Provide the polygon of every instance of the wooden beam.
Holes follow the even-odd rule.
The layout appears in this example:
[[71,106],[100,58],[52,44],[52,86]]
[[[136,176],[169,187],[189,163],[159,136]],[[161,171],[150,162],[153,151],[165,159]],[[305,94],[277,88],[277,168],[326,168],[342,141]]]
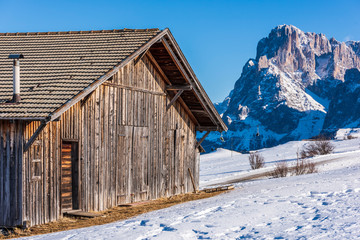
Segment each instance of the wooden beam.
[[[161,68],[158,64],[154,57],[152,56],[151,51],[148,51],[146,55],[149,59],[152,64],[153,64],[155,68],[164,80],[169,84],[171,84],[170,80],[168,78],[164,72],[163,72]],[[198,126],[200,125],[195,117],[189,108],[186,104],[180,96],[179,101],[185,110],[189,115],[189,116],[196,126]]]
[[166,109],[166,111],[169,109],[180,96],[184,91],[185,90],[181,90],[177,92],[177,93],[167,106]]
[[188,168],[188,171],[190,176],[194,191],[194,193],[197,193],[197,190],[195,182],[190,168]]
[[200,145],[198,147],[200,153],[205,153],[206,152],[204,148]]
[[201,110],[189,109],[194,113],[206,114],[207,112],[205,110]]
[[24,145],[24,149],[23,151],[24,153],[28,151],[28,150],[39,135],[46,126],[48,122],[49,121],[43,121],[34,133],[30,138],[26,144]]
[[201,144],[210,133],[210,131],[207,131],[204,135],[196,144],[195,148],[199,147]]
[[190,85],[167,85],[166,88],[166,90],[182,90],[187,91],[192,90],[192,86]]
[[125,89],[140,92],[149,93],[155,95],[166,96],[167,94],[163,92],[158,91],[154,91],[146,90],[142,88],[135,87],[122,85],[119,85],[111,83],[105,83],[107,82],[103,83],[104,86],[108,86],[116,88]]
[[195,130],[198,131],[202,132],[203,131],[221,131],[218,126],[196,126]]
[[148,51],[150,47],[148,48],[141,53],[134,61],[134,66],[136,66],[136,65],[143,57]]

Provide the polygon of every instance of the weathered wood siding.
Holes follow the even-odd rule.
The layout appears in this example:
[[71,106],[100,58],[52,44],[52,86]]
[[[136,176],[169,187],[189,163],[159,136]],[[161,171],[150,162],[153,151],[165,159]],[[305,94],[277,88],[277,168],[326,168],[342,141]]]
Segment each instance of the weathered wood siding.
[[22,224],[22,173],[22,151],[23,137],[22,133],[23,129],[23,122],[19,121],[4,121],[0,120],[0,226],[14,226]]
[[[56,220],[61,216],[60,207],[60,161],[61,145],[60,122],[50,122],[43,130],[30,148],[23,156],[23,220],[28,222],[29,225],[36,225]],[[26,142],[33,134],[41,123],[39,122],[32,122],[26,125],[24,133]]]
[[195,147],[195,127],[181,106],[177,103],[166,112],[166,105],[171,100],[165,93],[165,83],[146,57],[145,57],[134,66],[133,62],[124,67],[110,80],[105,83],[93,93],[82,108],[83,136],[81,140],[82,178],[82,209],[96,211],[105,209],[118,204],[151,199],[192,191],[193,189],[188,172],[189,167],[197,178],[198,174]]
[[[63,114],[59,122],[52,122],[47,125],[28,152],[24,154],[23,185],[23,221],[29,221],[29,225],[35,225],[55,220],[61,217],[61,169],[60,165],[62,141],[78,142],[79,156],[79,208],[86,211],[100,211],[120,204],[151,199],[193,191],[188,169],[190,168],[198,185],[199,167],[198,152],[195,148],[195,126],[181,105],[177,102],[166,112],[166,106],[172,99],[165,93],[165,83],[146,56],[135,65],[131,62],[123,68],[110,80],[99,87],[87,98],[75,105]],[[25,127],[25,140],[29,139],[40,123],[32,122]],[[33,171],[37,170],[40,161],[41,171],[39,176]]]

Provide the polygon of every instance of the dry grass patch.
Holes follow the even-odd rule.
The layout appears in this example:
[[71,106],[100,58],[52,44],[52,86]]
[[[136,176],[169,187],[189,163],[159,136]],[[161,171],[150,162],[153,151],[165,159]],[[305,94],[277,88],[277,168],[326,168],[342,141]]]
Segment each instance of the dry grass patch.
[[285,161],[281,161],[277,163],[276,162],[274,171],[271,172],[270,175],[271,176],[274,178],[285,177],[288,175],[289,170],[290,170],[287,162]]
[[190,201],[212,197],[224,193],[224,191],[218,192],[206,193],[202,192],[195,194],[190,193],[178,195],[167,198],[163,198],[136,205],[129,207],[115,207],[106,211],[100,212],[103,216],[89,219],[90,218],[71,218],[65,217],[57,221],[33,227],[23,230],[17,228],[9,230],[4,230],[2,235],[0,231],[0,239],[6,239],[31,236],[34,235],[45,234],[62,231],[105,224],[126,219],[145,213],[173,206],[174,205]]
[[315,163],[311,161],[308,161],[304,159],[298,160],[300,159],[298,159],[296,164],[294,168],[294,173],[295,175],[299,175],[315,173],[317,172],[317,169]]

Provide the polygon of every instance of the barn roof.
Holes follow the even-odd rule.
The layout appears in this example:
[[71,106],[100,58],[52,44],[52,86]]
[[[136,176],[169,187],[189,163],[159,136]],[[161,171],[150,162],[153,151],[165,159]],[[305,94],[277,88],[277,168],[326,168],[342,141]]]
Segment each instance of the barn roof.
[[[118,30],[63,32],[21,33],[0,33],[0,119],[54,120],[73,105],[103,83],[129,62],[147,52],[153,57],[161,71],[169,81],[171,85],[192,85],[191,91],[184,91],[182,98],[183,102],[198,125],[198,130],[205,130],[209,129],[222,131],[227,129],[185,58],[169,30],[149,29],[124,29]],[[21,102],[17,104],[6,104],[12,97],[13,92],[12,69],[12,61],[7,57],[13,53],[23,54],[25,58],[21,60]],[[169,91],[170,96],[177,93]]]

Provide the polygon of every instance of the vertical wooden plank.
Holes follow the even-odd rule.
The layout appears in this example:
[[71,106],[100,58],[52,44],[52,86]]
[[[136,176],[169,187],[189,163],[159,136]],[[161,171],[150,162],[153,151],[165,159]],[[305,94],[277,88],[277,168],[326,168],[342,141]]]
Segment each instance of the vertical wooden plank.
[[89,149],[91,153],[91,154],[88,160],[89,162],[89,177],[90,181],[89,192],[88,192],[90,199],[90,205],[89,209],[90,211],[94,211],[96,209],[95,205],[96,191],[97,193],[96,187],[96,183],[97,181],[95,173],[96,150],[98,146],[96,140],[96,126],[98,126],[97,117],[97,108],[96,103],[97,105],[96,99],[99,89],[97,89],[95,93],[93,95],[91,102],[91,116],[88,118],[91,119],[91,129],[90,127],[91,134],[90,145],[91,145]]
[[128,113],[127,108],[127,100],[128,102],[127,95],[128,97],[127,93],[128,91],[124,89],[121,90],[122,94],[122,112],[121,123],[122,125],[126,125],[127,121],[127,117]]
[[[0,119],[0,209],[1,213],[4,213],[5,211],[5,192],[4,187],[5,177],[4,173],[5,167],[5,160],[4,137],[3,138],[4,131],[4,121],[1,121]],[[4,218],[0,215],[0,225],[4,226],[5,224]]]
[[[158,117],[154,114],[150,119],[149,117],[148,127],[149,125],[149,142],[151,145],[150,144],[149,151],[148,155],[149,153],[150,158],[148,162],[149,162],[148,168],[149,180],[149,197],[150,199],[154,199],[154,191],[155,185],[153,181],[154,169],[153,165],[154,157],[154,152],[156,152],[156,149],[152,146],[151,142],[152,144],[154,142],[154,138],[155,128],[154,123],[156,117]],[[153,96],[149,94],[149,109],[148,113],[151,112],[152,112],[153,105],[154,103]],[[149,82],[147,78],[147,82],[149,85]]]
[[15,165],[16,167],[15,160],[14,152],[15,138],[15,128],[14,123],[10,123],[10,137],[9,141],[10,147],[10,153],[9,151],[10,157],[10,166],[9,164],[10,170],[10,177],[9,181],[10,185],[10,193],[9,191],[10,199],[10,216],[9,214],[11,224],[15,224],[15,220],[16,214],[15,210],[16,206],[15,191],[16,184],[15,173]]
[[56,123],[56,151],[55,166],[56,172],[55,170],[56,176],[55,174],[56,187],[55,191],[56,197],[55,205],[56,211],[56,218],[59,218],[61,214],[60,199],[60,184],[61,178],[60,171],[60,167],[61,147],[61,127],[60,123]]
[[115,168],[116,170],[116,140],[113,135],[115,135],[117,130],[116,119],[116,113],[115,108],[116,110],[117,96],[117,89],[112,87],[110,89],[109,100],[110,104],[109,105],[109,125],[108,129],[109,135],[109,141],[108,139],[110,150],[110,174],[108,174],[108,178],[109,186],[108,184],[109,192],[109,198],[108,207],[112,207],[116,205],[116,182],[117,178]]
[[49,156],[50,154],[49,161],[49,211],[49,221],[53,221],[56,220],[56,215],[55,210],[56,208],[55,203],[56,205],[55,198],[56,200],[55,191],[55,177],[54,179],[55,173],[55,169],[56,169],[54,165],[56,156],[56,147],[55,149],[56,139],[55,135],[56,131],[56,123],[50,123],[49,125],[50,129],[49,140]]
[[88,154],[90,150],[89,147],[90,146],[88,142],[89,140],[89,125],[90,127],[88,112],[89,101],[87,101],[87,103],[83,106],[80,131],[82,132],[81,143],[81,157],[80,155],[81,163],[81,191],[80,206],[82,210],[87,211],[88,211],[88,186],[89,182],[88,173],[88,159],[89,155]]
[[[114,124],[116,126],[116,130],[114,133],[113,137],[115,141],[115,154],[114,158],[115,162],[115,184],[115,204],[118,205],[122,203],[124,198],[125,197],[120,195],[122,195],[122,191],[121,189],[122,185],[121,178],[121,171],[124,171],[124,169],[121,169],[122,156],[122,152],[120,147],[122,143],[121,140],[121,127],[120,123],[121,115],[121,104],[122,106],[121,100],[122,98],[121,93],[121,89],[118,88],[114,91],[116,91],[115,103],[114,108],[115,113]],[[120,83],[121,74],[122,70],[120,70],[117,83]]]
[[110,165],[109,158],[109,141],[108,143],[109,132],[109,86],[104,86],[103,98],[102,101],[104,104],[102,111],[103,113],[103,129],[104,137],[102,143],[103,141],[103,156],[101,160],[102,169],[101,173],[102,185],[101,183],[103,193],[102,198],[102,205],[100,209],[103,210],[108,207],[109,193],[108,189],[110,172],[109,171],[109,163]]
[[18,190],[17,196],[18,202],[18,213],[17,211],[18,219],[17,224],[22,224],[23,222],[23,181],[23,157],[24,129],[25,121],[17,121],[18,125],[17,130],[18,136],[18,140],[17,144],[18,148],[17,147],[16,153],[18,156],[18,163],[17,161],[18,167],[17,171],[18,179],[18,184],[17,182]]
[[104,202],[106,199],[106,190],[104,186],[105,184],[106,177],[104,176],[104,172],[106,168],[107,164],[107,161],[104,161],[106,158],[107,151],[105,151],[104,146],[106,146],[106,125],[107,120],[105,115],[106,113],[107,105],[106,90],[109,88],[106,86],[102,86],[99,88],[100,92],[100,116],[99,120],[100,128],[100,138],[98,143],[100,146],[99,150],[98,165],[98,180],[99,190],[98,194],[99,204],[98,211],[104,209]]
[[12,187],[13,191],[12,196],[14,203],[12,211],[13,219],[13,224],[17,224],[19,220],[19,212],[18,214],[19,207],[19,203],[17,194],[19,189],[18,182],[18,177],[19,179],[18,172],[18,161],[19,163],[18,153],[19,149],[18,148],[18,140],[20,136],[19,137],[18,130],[18,121],[14,121],[13,124],[13,149],[12,147],[13,160],[12,164],[13,170],[13,177],[12,175],[14,185],[12,185]]
[[[25,221],[29,221],[29,216],[30,218],[29,211],[30,207],[29,209],[30,201],[29,203],[30,198],[29,187],[28,165],[28,155],[29,151],[23,155],[23,163],[22,168],[23,174],[23,189],[22,194],[23,194],[22,198],[23,202],[23,220]],[[31,124],[32,123],[27,123],[29,124],[25,124],[24,129],[25,127],[24,133],[24,137],[25,141],[24,142],[28,140],[29,138],[29,128]]]
[[94,197],[94,211],[98,211],[99,209],[99,200],[100,196],[99,189],[99,183],[100,179],[99,174],[99,164],[100,154],[101,140],[100,136],[101,122],[100,95],[101,97],[100,92],[102,88],[101,87],[96,90],[95,97],[95,127],[95,146],[94,146],[96,150],[95,153],[94,176],[94,191],[93,189]]
[[77,152],[78,161],[77,164],[77,184],[78,190],[77,188],[78,200],[77,198],[78,209],[82,210],[82,174],[83,164],[82,157],[83,159],[82,149],[83,141],[84,135],[83,137],[82,122],[83,117],[82,114],[82,108],[80,104],[81,103],[77,103],[77,118],[75,131],[76,133],[76,139],[78,139]]
[[[159,168],[162,169],[164,160],[163,146],[164,138],[165,138],[164,131],[164,114],[163,114],[165,110],[164,97],[162,96],[157,96],[158,100],[159,98],[158,111],[158,131],[157,146],[158,150],[157,154],[159,161]],[[164,175],[162,174],[158,177],[163,181],[159,183],[160,188],[158,191],[157,197],[161,197],[161,188],[165,189],[164,179]]]
[[[10,124],[5,124],[7,125],[6,136],[6,150],[5,157],[6,161],[5,165],[4,184],[4,201],[6,204],[10,203],[10,131],[9,133]],[[4,210],[3,217],[3,222],[7,223],[7,219],[10,219],[10,207],[6,207]]]
[[48,165],[48,160],[49,141],[48,137],[49,131],[49,125],[48,125],[44,128],[43,132],[42,147],[43,152],[42,157],[43,155],[42,164],[42,193],[43,197],[42,200],[43,204],[42,205],[42,209],[41,222],[44,223],[49,221],[48,216],[48,199],[48,193],[47,189],[48,185],[48,170],[49,172]]

